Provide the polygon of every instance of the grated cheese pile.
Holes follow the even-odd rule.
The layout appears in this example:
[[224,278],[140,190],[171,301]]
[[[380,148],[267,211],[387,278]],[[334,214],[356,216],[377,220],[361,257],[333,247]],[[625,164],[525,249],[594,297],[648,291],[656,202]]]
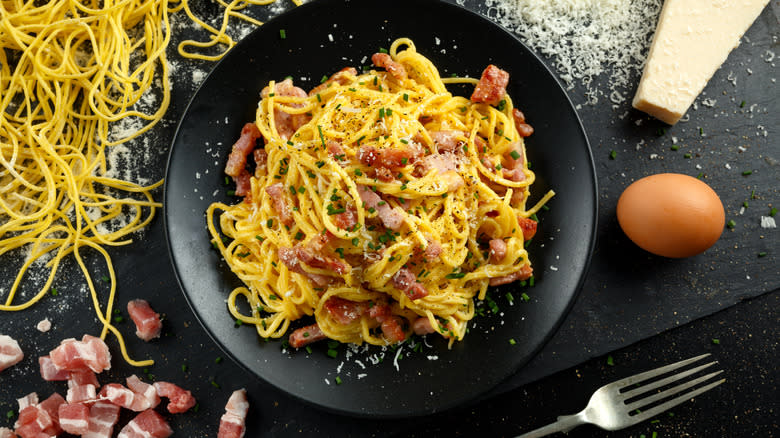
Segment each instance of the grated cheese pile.
[[[570,91],[578,82],[585,87],[588,104],[596,104],[605,93],[613,104],[623,103],[633,89],[632,76],[641,74],[662,4],[662,0],[487,0],[488,17],[504,27],[516,33],[523,42],[537,52],[549,58]],[[607,94],[594,83],[595,78],[605,72],[609,73]]]

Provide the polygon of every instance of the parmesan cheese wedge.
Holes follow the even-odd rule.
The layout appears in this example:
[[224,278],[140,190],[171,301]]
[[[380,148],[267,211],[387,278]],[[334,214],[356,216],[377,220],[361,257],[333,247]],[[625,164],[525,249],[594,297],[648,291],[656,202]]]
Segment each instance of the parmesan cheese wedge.
[[769,0],[665,0],[647,60],[632,106],[672,126],[682,117],[717,69],[723,64],[732,49],[738,46],[742,36],[755,20],[767,4]]

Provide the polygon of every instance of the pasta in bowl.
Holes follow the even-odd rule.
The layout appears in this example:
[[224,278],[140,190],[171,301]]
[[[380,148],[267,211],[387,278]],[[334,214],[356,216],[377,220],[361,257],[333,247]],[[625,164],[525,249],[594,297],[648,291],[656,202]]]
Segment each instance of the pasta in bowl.
[[[536,211],[555,194],[551,190],[530,208],[526,205],[535,176],[528,166],[523,138],[534,132],[505,90],[510,74],[490,64],[479,79],[458,77],[442,78],[433,63],[418,52],[410,39],[396,39],[388,51],[372,54],[373,67],[362,72],[347,66],[307,92],[295,86],[290,78],[268,84],[262,91],[255,122],[245,125],[227,160],[226,173],[232,177],[242,201],[232,205],[216,201],[207,209],[207,221],[212,240],[233,272],[245,283],[230,293],[227,306],[237,320],[254,326],[262,338],[288,337],[292,348],[327,338],[347,343],[396,344],[412,335],[439,334],[452,343],[463,338],[475,313],[475,300],[484,300],[489,287],[532,278],[533,270],[524,244],[536,233]],[[470,98],[451,94],[447,84],[474,84]],[[297,320],[309,320],[309,324],[291,331]],[[247,301],[249,313],[240,311],[238,300]]]

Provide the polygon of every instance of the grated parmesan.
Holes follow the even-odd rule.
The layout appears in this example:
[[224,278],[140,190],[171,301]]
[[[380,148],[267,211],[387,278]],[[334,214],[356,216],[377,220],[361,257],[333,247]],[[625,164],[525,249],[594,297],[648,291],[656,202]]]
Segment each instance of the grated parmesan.
[[[488,16],[499,24],[515,32],[525,44],[548,58],[570,91],[578,82],[587,88],[588,104],[598,104],[599,96],[605,95],[614,103],[623,103],[627,89],[632,86],[632,77],[641,73],[661,8],[661,0],[487,0]],[[609,70],[609,91],[598,90],[593,79]]]

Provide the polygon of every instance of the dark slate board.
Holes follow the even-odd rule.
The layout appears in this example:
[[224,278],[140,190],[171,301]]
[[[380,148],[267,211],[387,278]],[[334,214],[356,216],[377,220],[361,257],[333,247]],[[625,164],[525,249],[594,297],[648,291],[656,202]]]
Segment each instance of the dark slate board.
[[[592,147],[601,188],[598,241],[587,280],[573,309],[551,341],[533,361],[493,393],[498,394],[588,361],[780,287],[779,230],[760,228],[760,217],[780,203],[780,150],[775,61],[765,62],[767,51],[776,51],[779,34],[777,7],[771,3],[705,89],[706,95],[717,99],[716,105],[689,111],[690,121],[669,127],[629,108],[629,103],[588,105],[580,86],[569,92],[572,102],[581,105],[580,114]],[[129,325],[119,325],[127,335],[129,348],[134,358],[154,358],[155,366],[139,371],[116,359],[112,370],[100,376],[103,383],[120,381],[132,373],[175,382],[190,389],[200,401],[198,412],[168,417],[179,436],[214,436],[226,399],[234,388],[246,387],[252,403],[248,436],[390,436],[409,433],[410,422],[379,422],[337,416],[300,403],[257,380],[227,360],[196,321],[177,286],[166,248],[160,216],[131,245],[111,250],[119,282],[117,301],[119,308],[132,298],[145,295],[166,318],[164,337],[148,345],[135,338]],[[629,183],[644,176],[661,172],[702,173],[705,181],[721,196],[728,219],[736,222],[708,252],[688,259],[670,260],[649,255],[633,245],[620,231],[614,213],[618,196]],[[60,295],[46,298],[42,303],[22,313],[0,313],[0,332],[17,338],[27,354],[22,363],[0,374],[0,414],[16,408],[15,399],[31,391],[64,393],[66,386],[62,382],[44,383],[37,375],[37,357],[48,352],[63,338],[99,331],[88,296],[79,290],[84,281],[71,262],[64,267],[56,282]],[[179,116],[210,63],[182,60],[172,52],[170,58],[175,64],[173,102],[164,122],[148,136],[152,149],[145,178],[162,179],[169,144]],[[488,409],[507,399],[503,394],[472,409],[485,417],[483,425],[515,421],[506,410]],[[757,316],[758,325],[776,332],[776,292]],[[465,417],[434,417],[424,430],[458,432],[451,423]],[[527,397],[526,389],[542,391],[565,380],[561,373],[552,378],[511,392],[518,397]],[[511,413],[519,425],[541,425],[559,412],[531,422],[520,408]],[[46,316],[53,321],[53,330],[43,335],[33,326]],[[488,14],[481,1],[454,1],[480,13]],[[9,265],[0,266],[1,287],[8,289]],[[98,279],[106,270],[96,259],[92,265]],[[201,14],[216,14],[215,9],[193,3]],[[595,373],[604,370],[592,360],[583,366]],[[675,152],[669,149],[674,135],[684,147]],[[257,8],[259,18],[270,18],[269,8]],[[674,350],[668,361],[678,359],[687,349]],[[117,342],[108,337],[112,353],[119,355]],[[0,427],[14,423],[4,415],[0,417]],[[631,371],[647,369],[640,363],[632,363]],[[103,300],[107,289],[98,282]],[[742,215],[740,209],[746,200],[749,205]],[[614,160],[608,158],[611,150],[618,152]],[[501,433],[521,432],[510,427]],[[736,86],[728,78],[736,74]],[[601,385],[609,380],[593,379]],[[658,339],[675,336],[663,333]]]

